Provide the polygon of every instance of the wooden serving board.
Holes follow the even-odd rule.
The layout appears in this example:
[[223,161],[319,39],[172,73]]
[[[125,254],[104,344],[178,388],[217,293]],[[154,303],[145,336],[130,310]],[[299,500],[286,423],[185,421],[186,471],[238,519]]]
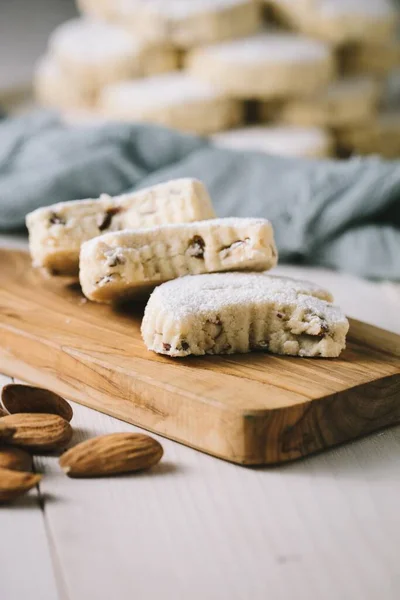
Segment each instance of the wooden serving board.
[[75,401],[219,457],[241,464],[271,464],[298,458],[400,421],[400,337],[358,321],[351,321],[348,347],[339,359],[304,359],[277,356],[261,353],[242,355],[173,359],[148,352],[140,337],[140,322],[144,306],[136,305],[124,310],[88,302],[83,298],[78,284],[70,279],[49,277],[31,268],[29,256],[21,251],[0,250],[0,372],[49,388]]

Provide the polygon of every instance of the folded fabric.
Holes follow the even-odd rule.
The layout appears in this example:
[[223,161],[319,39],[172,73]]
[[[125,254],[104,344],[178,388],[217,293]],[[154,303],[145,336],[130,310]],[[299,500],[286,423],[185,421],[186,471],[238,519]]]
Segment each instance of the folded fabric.
[[39,113],[0,122],[0,231],[11,231],[23,227],[25,214],[38,207],[61,201],[98,196],[103,192],[113,195],[180,177],[197,177],[206,184],[213,199],[218,216],[262,217],[270,219],[274,225],[281,261],[299,262],[329,266],[368,277],[400,280],[400,161],[383,161],[375,157],[345,161],[289,159],[252,152],[232,151],[215,148],[206,140],[156,126],[141,124],[110,124],[94,126],[67,126],[53,114]]

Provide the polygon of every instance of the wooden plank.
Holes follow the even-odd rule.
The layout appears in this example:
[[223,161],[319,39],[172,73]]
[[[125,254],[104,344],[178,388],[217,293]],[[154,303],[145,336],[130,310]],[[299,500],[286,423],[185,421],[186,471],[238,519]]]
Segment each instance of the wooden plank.
[[[40,600],[57,600],[58,596],[46,530],[38,489],[33,489],[25,496],[14,503],[0,506],[0,546],[1,598],[5,600],[25,600],[29,598]],[[0,374],[0,389],[12,380]],[[45,502],[54,502],[54,498],[44,497]],[[63,600],[67,600],[67,596],[63,596]]]
[[217,456],[242,464],[267,464],[292,460],[400,421],[400,362],[394,351],[400,344],[400,338],[362,323],[354,323],[350,330],[348,348],[337,360],[308,360],[262,354],[193,358],[176,361],[147,351],[140,337],[141,306],[135,305],[127,312],[102,305],[86,302],[75,283],[69,279],[46,277],[30,267],[30,257],[24,252],[2,250],[0,254],[2,269],[0,300],[2,347],[0,351],[4,371],[11,375],[21,374],[32,382],[49,387],[87,405]]

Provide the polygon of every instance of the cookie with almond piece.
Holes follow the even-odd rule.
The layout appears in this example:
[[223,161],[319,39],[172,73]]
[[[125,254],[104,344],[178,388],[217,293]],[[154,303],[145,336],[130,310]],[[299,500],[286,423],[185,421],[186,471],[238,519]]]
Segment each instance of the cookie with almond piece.
[[166,223],[189,222],[216,217],[208,192],[204,185],[196,179],[183,178],[173,180],[138,191],[114,197],[104,194],[97,199],[87,199],[60,203],[38,209],[27,215],[26,221],[29,232],[30,250],[34,266],[46,268],[54,274],[74,275],[78,273],[80,248],[82,243],[103,233],[130,228],[144,228]]
[[270,222],[264,219],[248,218],[224,218],[183,224],[161,225],[153,228],[110,233],[93,239],[82,245],[80,260],[80,280],[83,292],[91,300],[102,302],[112,302],[134,296],[166,281],[190,274],[212,273],[221,271],[244,270],[263,271],[274,267],[277,262],[277,252],[274,241],[273,230]]

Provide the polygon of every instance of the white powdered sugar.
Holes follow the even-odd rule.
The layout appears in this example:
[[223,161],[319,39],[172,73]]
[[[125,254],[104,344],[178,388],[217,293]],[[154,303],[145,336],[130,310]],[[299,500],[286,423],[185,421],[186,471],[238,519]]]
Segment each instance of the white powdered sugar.
[[212,85],[206,83],[198,80],[183,72],[176,72],[145,78],[140,80],[124,81],[109,85],[104,89],[103,98],[109,101],[111,100],[123,110],[131,107],[144,106],[145,108],[152,107],[174,105],[180,105],[187,103],[223,97],[222,93],[214,89]]
[[287,277],[274,276],[263,273],[217,273],[182,277],[163,284],[153,292],[152,296],[159,296],[162,300],[162,305],[165,310],[173,312],[179,318],[198,313],[212,311],[216,312],[224,306],[239,306],[250,303],[261,303],[279,298],[281,303],[295,302],[298,295],[309,295],[311,303],[314,300],[319,309],[322,302],[324,307],[332,319],[338,320],[344,318],[340,309],[327,303],[332,300],[332,295],[312,282],[297,280]]
[[290,156],[305,156],[314,154],[327,148],[330,144],[330,140],[329,136],[323,129],[316,127],[272,126],[260,126],[256,127],[244,128],[220,133],[213,136],[214,143],[219,146],[239,150],[248,150],[259,151],[274,154]]
[[252,64],[256,62],[274,63],[295,63],[319,61],[328,59],[331,53],[328,45],[322,42],[300,35],[288,33],[278,33],[274,30],[267,30],[261,33],[241,39],[214,44],[204,49],[205,53],[209,52],[219,58],[231,62],[247,63]]
[[142,50],[144,43],[123,29],[115,25],[103,22],[91,20],[88,18],[83,17],[71,20],[59,26],[50,37],[49,44],[51,50],[58,54],[71,57],[75,60],[89,63],[91,62],[96,63],[101,60],[133,54]]

